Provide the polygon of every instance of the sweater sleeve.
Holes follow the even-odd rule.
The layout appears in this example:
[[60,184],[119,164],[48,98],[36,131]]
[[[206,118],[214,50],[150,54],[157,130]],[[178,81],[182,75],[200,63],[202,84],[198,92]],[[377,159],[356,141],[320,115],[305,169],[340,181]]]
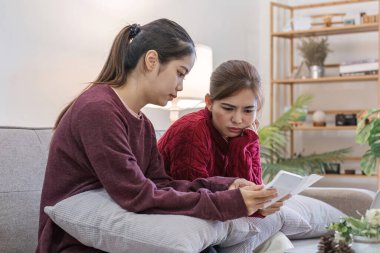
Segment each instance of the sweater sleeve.
[[227,176],[232,176],[244,178],[257,184],[262,184],[262,170],[260,156],[260,149],[259,140],[257,135],[253,130],[246,129],[244,135],[238,137],[232,138],[230,142],[228,159],[229,163]]
[[176,179],[193,180],[200,178],[207,178],[211,176],[206,166],[211,162],[211,151],[209,145],[209,137],[205,128],[200,122],[192,122],[192,124],[181,119],[170,127],[158,143],[158,146],[165,160],[165,165],[171,176]]
[[151,155],[151,164],[149,172],[146,176],[154,182],[158,188],[172,187],[176,190],[181,191],[196,191],[201,188],[206,188],[213,192],[227,190],[236,178],[228,177],[230,178],[215,176],[217,177],[210,177],[204,178],[200,177],[190,181],[185,178],[183,180],[179,179],[174,180],[170,177],[169,177],[164,169],[163,170],[164,166],[162,157],[158,150],[156,143],[156,138],[154,132],[153,126],[151,125],[152,146]]
[[[219,192],[214,193],[204,188],[200,188],[195,192],[180,192],[171,187],[166,187],[159,189],[153,181],[145,176],[139,166],[133,153],[128,140],[127,128],[121,119],[122,115],[108,103],[89,103],[78,113],[76,122],[72,122],[73,133],[77,135],[77,139],[79,143],[85,151],[94,173],[114,201],[127,210],[135,212],[166,214],[176,214],[187,215],[205,219],[218,220],[226,220],[246,216],[247,212],[242,196],[239,190],[235,190]],[[176,183],[180,185],[181,181]]]

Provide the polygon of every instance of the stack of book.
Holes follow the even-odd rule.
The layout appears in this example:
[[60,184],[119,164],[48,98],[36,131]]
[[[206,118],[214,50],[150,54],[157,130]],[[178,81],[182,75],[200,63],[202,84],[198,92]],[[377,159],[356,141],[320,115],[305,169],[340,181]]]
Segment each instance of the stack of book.
[[340,64],[339,69],[339,75],[341,76],[362,75],[369,75],[378,74],[379,64],[377,59],[367,59],[365,60],[348,62],[344,62]]

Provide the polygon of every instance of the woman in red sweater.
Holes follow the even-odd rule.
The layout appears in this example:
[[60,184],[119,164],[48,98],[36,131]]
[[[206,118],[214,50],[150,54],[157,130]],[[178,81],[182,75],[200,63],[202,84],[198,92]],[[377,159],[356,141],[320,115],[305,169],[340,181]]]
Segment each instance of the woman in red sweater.
[[43,211],[45,206],[51,206],[62,200],[79,193],[98,188],[104,188],[114,201],[123,208],[131,212],[162,214],[178,214],[213,220],[227,220],[247,216],[254,213],[276,194],[274,190],[265,190],[244,179],[216,177],[191,181],[174,180],[166,174],[157,146],[154,129],[150,121],[140,110],[148,103],[164,106],[168,101],[173,99],[182,88],[183,79],[193,66],[195,56],[194,43],[185,30],[175,22],[165,19],[160,19],[142,26],[135,24],[129,25],[122,29],[115,39],[108,58],[97,79],[71,103],[63,111],[56,122],[55,131],[51,142],[42,192],[37,252],[44,253],[67,252],[101,252],[99,250],[85,246],[55,224]]
[[[262,184],[262,172],[260,158],[259,138],[256,131],[258,122],[257,115],[262,106],[263,100],[259,76],[254,66],[245,61],[233,60],[222,63],[212,74],[210,84],[210,93],[205,96],[206,108],[196,112],[185,115],[175,122],[160,139],[158,143],[159,150],[164,160],[166,171],[176,179],[194,180],[198,178],[206,178],[214,176],[237,177],[244,178],[258,185]],[[265,216],[277,211],[282,204],[281,201],[264,210],[259,210],[259,213]]]

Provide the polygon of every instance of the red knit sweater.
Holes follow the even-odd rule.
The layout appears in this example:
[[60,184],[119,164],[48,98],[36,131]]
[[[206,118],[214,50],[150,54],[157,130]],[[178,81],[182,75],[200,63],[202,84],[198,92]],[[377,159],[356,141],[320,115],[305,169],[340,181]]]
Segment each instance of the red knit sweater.
[[212,123],[211,113],[206,108],[199,111],[185,115],[174,123],[159,140],[158,146],[164,160],[166,171],[176,179],[180,179],[193,180],[199,178],[205,178],[213,176],[239,177],[244,178],[257,184],[262,184],[262,172],[260,158],[260,152],[258,135],[252,130],[246,129],[242,136],[231,138],[228,141],[221,136]]

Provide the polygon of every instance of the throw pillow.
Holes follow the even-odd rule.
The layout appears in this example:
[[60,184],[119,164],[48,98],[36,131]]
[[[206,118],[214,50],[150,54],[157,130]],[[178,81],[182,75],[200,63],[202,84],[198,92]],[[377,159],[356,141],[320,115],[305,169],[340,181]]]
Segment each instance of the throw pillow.
[[280,230],[282,232],[287,236],[290,236],[298,234],[302,234],[307,232],[311,230],[311,226],[308,221],[303,218],[299,213],[294,210],[290,208],[285,204],[286,205],[282,206],[279,212],[282,222],[282,226]]
[[230,230],[226,239],[222,241],[220,245],[223,247],[226,247],[239,244],[254,236],[260,232],[261,232],[260,228],[260,224],[261,222],[262,224],[263,220],[262,218],[250,217],[242,217],[242,218],[226,221],[230,228]]
[[205,220],[187,216],[177,215],[160,215],[138,214],[124,210],[113,201],[103,188],[89,191],[73,196],[62,201],[51,207],[45,207],[44,211],[54,222],[68,233],[85,245],[99,249],[108,252],[144,252],[148,253],[189,252],[200,252],[208,246],[218,244],[226,238],[230,229],[228,222],[213,221]]
[[298,213],[300,217],[307,221],[310,224],[311,228],[310,230],[293,234],[287,236],[291,239],[301,239],[316,238],[321,236],[327,233],[328,231],[326,228],[330,223],[339,221],[341,217],[346,217],[346,215],[334,207],[330,205],[319,200],[307,197],[301,195],[297,195],[292,197],[286,201],[284,207],[288,207]]

